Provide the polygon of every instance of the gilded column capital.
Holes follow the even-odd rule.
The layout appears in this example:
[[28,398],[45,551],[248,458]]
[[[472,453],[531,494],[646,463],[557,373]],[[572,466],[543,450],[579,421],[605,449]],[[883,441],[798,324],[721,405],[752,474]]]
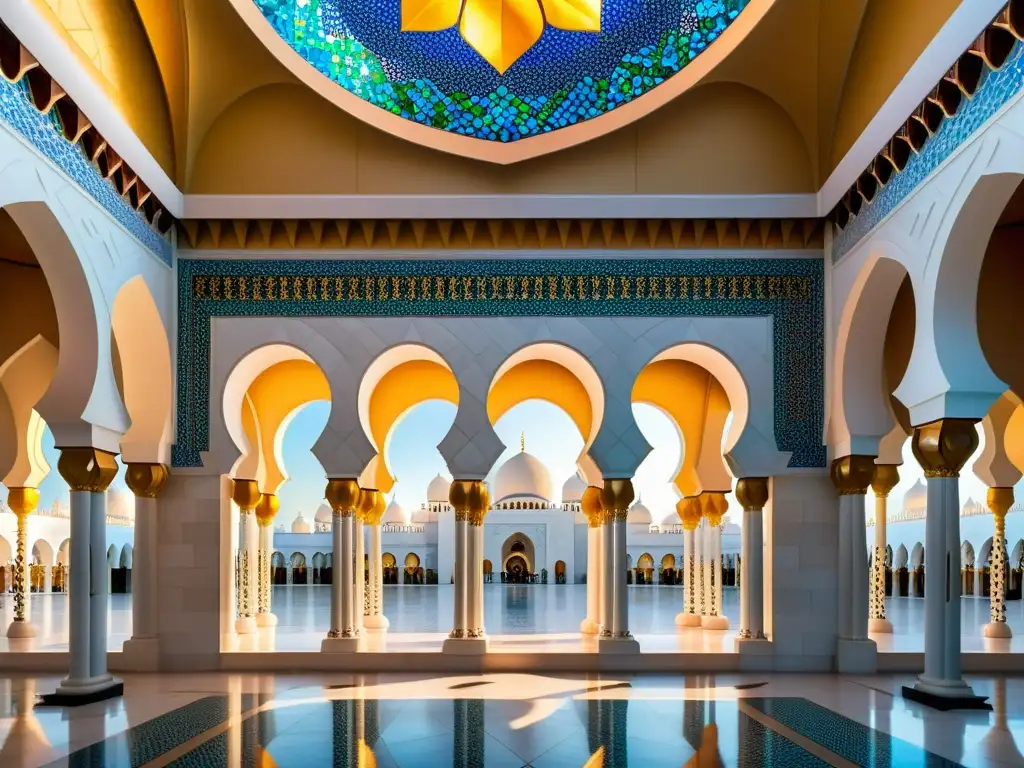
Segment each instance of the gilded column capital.
[[606,478],[600,496],[601,504],[606,516],[606,522],[611,520],[622,521],[627,519],[629,508],[635,497],[634,490],[631,479],[625,478]]
[[481,526],[490,506],[490,498],[488,489],[482,480],[454,480],[449,490],[449,501],[456,511],[456,520],[466,520],[470,525]]
[[976,420],[947,418],[916,427],[912,437],[912,449],[927,478],[945,477],[949,478],[958,477],[962,468],[978,446],[979,440],[976,428]]
[[596,528],[600,527],[602,520],[601,489],[594,486],[588,486],[584,491],[581,498],[581,508],[587,519],[589,528]]
[[115,454],[91,447],[60,448],[61,453],[58,462],[58,471],[73,492],[105,492],[117,474],[118,466]]
[[126,484],[136,497],[145,498],[156,498],[163,489],[169,477],[169,467],[163,464],[155,463],[129,463],[126,465],[125,476]]
[[725,492],[707,491],[701,493],[699,498],[703,514],[708,520],[710,526],[718,528],[720,526],[728,508],[728,504]]
[[999,519],[1004,518],[1014,501],[1014,489],[1011,487],[994,487],[987,490],[987,505],[993,516]]
[[20,518],[31,514],[36,508],[39,502],[40,495],[38,489],[30,487],[14,487],[8,489],[7,505],[16,516]]
[[234,479],[232,482],[232,500],[241,510],[246,512],[255,510],[260,500],[261,495],[258,486],[257,481],[249,479]]
[[761,510],[767,503],[769,496],[769,485],[767,477],[744,477],[737,480],[736,493],[737,499],[745,510]]
[[[368,510],[363,513],[362,520],[364,523],[372,526],[380,525],[386,508],[384,496],[381,492],[372,488],[369,492],[372,497],[372,505]],[[360,498],[360,508],[362,505],[362,495]]]
[[367,489],[361,489],[358,501],[354,509],[354,515],[357,520],[365,523],[369,522],[377,503],[378,496],[382,498],[382,494],[376,489],[369,488]]
[[833,460],[831,467],[831,479],[836,488],[839,495],[866,495],[867,491],[871,484],[875,471],[875,457],[863,455],[850,455]]
[[686,497],[679,500],[676,505],[676,510],[685,531],[693,531],[697,529],[703,516],[703,509],[698,497]]
[[871,486],[877,498],[887,498],[889,494],[899,481],[898,465],[890,464],[876,464],[874,474],[871,482]]
[[276,494],[261,493],[260,497],[255,508],[255,511],[258,524],[262,527],[267,527],[271,525],[280,507],[280,501]]
[[329,479],[325,492],[325,497],[332,509],[333,517],[351,517],[360,501],[361,490],[356,479],[352,478],[341,478],[337,479]]

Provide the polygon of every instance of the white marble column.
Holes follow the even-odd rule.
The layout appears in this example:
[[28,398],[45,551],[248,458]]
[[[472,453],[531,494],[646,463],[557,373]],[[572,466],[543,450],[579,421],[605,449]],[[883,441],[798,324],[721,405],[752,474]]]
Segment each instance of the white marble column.
[[701,503],[694,497],[679,499],[676,506],[677,514],[684,528],[683,539],[683,611],[677,615],[675,621],[677,626],[690,627],[700,627],[701,619],[697,611],[697,585],[696,532],[702,516]]
[[903,687],[904,696],[932,706],[964,708],[981,706],[984,702],[962,678],[960,660],[961,607],[959,581],[961,541],[960,537],[959,472],[979,443],[974,421],[965,419],[944,419],[916,428],[912,440],[914,454],[924,470],[927,484],[925,548],[925,572],[928,578],[925,594],[925,668],[913,688]]
[[280,506],[280,502],[276,494],[262,493],[255,512],[258,529],[256,568],[256,622],[258,627],[272,627],[278,625],[277,617],[272,612],[272,573],[271,562],[273,550],[273,523]]
[[364,625],[364,618],[369,610],[369,605],[366,575],[365,540],[365,528],[363,514],[359,513],[353,518],[354,552],[354,582],[353,586],[354,608],[354,624],[357,633],[361,633]]
[[380,516],[375,516],[369,523],[370,538],[369,551],[370,610],[364,621],[365,628],[375,630],[388,630],[389,622],[383,611],[383,576],[381,526]]
[[737,498],[743,507],[743,524],[741,535],[740,625],[739,638],[743,640],[766,640],[764,628],[763,521],[763,509],[768,500],[768,478],[740,478],[736,488]]
[[629,630],[627,573],[627,551],[626,530],[628,511],[634,497],[634,492],[631,479],[606,479],[601,494],[601,505],[611,520],[605,525],[606,535],[610,534],[612,549],[611,556],[612,562],[610,636],[602,634],[598,643],[598,652],[619,653],[639,653],[639,646]]
[[35,487],[8,488],[7,505],[17,517],[17,526],[15,560],[12,577],[14,592],[14,618],[7,631],[7,637],[13,639],[28,639],[36,636],[35,629],[30,620],[29,606],[31,557],[28,550],[27,533],[29,515],[38,506],[39,492]]
[[468,575],[467,604],[467,633],[470,638],[485,638],[483,603],[483,530],[484,515],[473,516],[471,512],[470,518],[467,522]]
[[463,510],[455,510],[455,524],[454,605],[453,628],[449,636],[452,639],[465,639],[467,635],[468,624],[467,603],[467,588],[469,575],[468,568],[468,533],[467,512]]
[[706,617],[710,615],[709,608],[710,597],[709,593],[710,577],[709,550],[709,527],[706,519],[702,518],[696,530],[695,544],[699,578],[697,606],[703,623]]
[[132,637],[124,644],[124,655],[153,668],[158,662],[158,628],[157,609],[159,604],[156,574],[158,550],[157,498],[165,485],[169,475],[168,466],[157,463],[129,463],[126,467],[126,483],[135,496],[135,515],[131,594],[132,614]]
[[899,481],[898,466],[889,464],[876,464],[871,486],[875,495],[873,570],[871,581],[870,614],[868,632],[891,634],[893,630],[892,623],[886,617],[886,593],[885,588],[887,567],[886,562],[887,536],[887,509],[888,495]]
[[587,576],[586,584],[587,600],[587,613],[580,627],[580,633],[594,635],[600,631],[601,595],[601,549],[600,530],[602,514],[600,503],[600,489],[589,485],[582,495],[581,505],[588,522],[587,539]]
[[723,588],[722,581],[723,577],[722,564],[721,529],[722,521],[727,510],[727,501],[724,492],[706,491],[699,496],[705,522],[705,552],[707,559],[706,606],[706,615],[702,618],[701,625],[704,629],[719,631],[729,629],[728,618],[722,613]]
[[359,638],[355,631],[352,588],[354,547],[353,542],[353,521],[356,508],[362,504],[362,493],[355,478],[329,479],[325,496],[332,509],[332,543],[331,626],[321,645],[321,652],[351,653],[360,650]]
[[443,646],[443,652],[457,654],[482,654],[488,651],[488,642],[484,632],[482,580],[483,521],[490,506],[489,492],[481,480],[457,480],[451,484],[449,499],[455,510],[456,520],[455,527],[456,541],[454,626]]
[[256,481],[247,479],[235,479],[232,484],[232,499],[239,509],[238,528],[238,539],[235,562],[236,606],[236,616],[235,629],[238,634],[247,634],[256,632],[256,554],[258,535],[256,530],[255,509],[259,502],[260,495]]
[[831,469],[831,478],[839,496],[840,531],[838,544],[839,556],[839,629],[837,666],[840,672],[872,674],[877,670],[877,650],[874,642],[868,638],[869,598],[870,579],[868,573],[865,508],[867,491],[875,474],[875,456],[851,455],[834,460]]
[[1007,639],[1012,638],[1012,631],[1006,620],[1005,599],[1007,570],[1005,528],[1005,517],[1014,501],[1014,491],[1012,487],[989,489],[987,495],[988,506],[993,515],[994,529],[990,559],[990,622],[984,627],[983,635],[990,638]]
[[598,537],[600,548],[600,593],[601,599],[599,615],[599,637],[612,637],[614,602],[613,585],[615,580],[614,567],[614,513],[602,507],[601,518],[601,524],[598,530]]

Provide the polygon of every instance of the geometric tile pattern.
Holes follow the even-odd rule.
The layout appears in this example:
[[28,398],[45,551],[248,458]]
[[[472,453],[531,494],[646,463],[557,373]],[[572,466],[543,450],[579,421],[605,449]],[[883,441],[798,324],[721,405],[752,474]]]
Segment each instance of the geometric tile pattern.
[[173,260],[173,249],[169,239],[158,234],[138,211],[128,203],[88,160],[79,146],[65,139],[60,129],[58,111],[54,109],[44,115],[35,108],[28,93],[28,78],[24,78],[18,83],[10,83],[0,76],[0,121],[6,123],[28,144],[74,182],[144,246],[170,267]]
[[1001,69],[992,71],[985,68],[985,75],[972,98],[964,98],[955,117],[944,119],[935,135],[931,137],[919,154],[912,154],[903,171],[894,174],[887,185],[880,190],[871,203],[864,201],[859,212],[835,238],[832,250],[833,263],[837,262],[848,253],[868,234],[907,199],[948,157],[970,138],[990,119],[1013,99],[1019,96],[1024,85],[1024,47],[1017,43],[1010,57]]
[[172,452],[175,467],[203,466],[199,453],[209,449],[210,338],[213,317],[623,317],[656,318],[713,317],[771,317],[775,394],[774,435],[778,450],[792,453],[791,467],[825,467],[825,453],[822,441],[824,382],[824,280],[822,259],[703,259],[385,260],[178,260],[177,440]]

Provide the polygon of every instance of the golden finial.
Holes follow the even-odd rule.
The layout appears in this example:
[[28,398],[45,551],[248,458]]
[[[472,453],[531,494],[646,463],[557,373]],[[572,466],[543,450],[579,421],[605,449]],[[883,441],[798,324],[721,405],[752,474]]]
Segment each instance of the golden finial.
[[525,452],[525,431],[524,431],[522,432],[521,433],[521,452]]

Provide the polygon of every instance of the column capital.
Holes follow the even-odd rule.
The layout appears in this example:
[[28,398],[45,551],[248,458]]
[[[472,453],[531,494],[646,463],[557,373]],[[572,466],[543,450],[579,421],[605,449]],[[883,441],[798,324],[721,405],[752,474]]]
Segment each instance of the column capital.
[[912,446],[913,454],[922,467],[927,478],[948,477],[958,477],[963,466],[978,446],[979,440],[974,419],[963,419],[947,418],[916,427],[912,437]]
[[39,502],[40,495],[38,489],[30,487],[16,487],[8,489],[7,505],[16,516],[20,518],[28,515],[35,510]]
[[92,447],[72,447],[68,448],[60,448],[61,453],[58,462],[58,471],[73,492],[104,492],[116,476],[118,469],[116,454]]
[[611,514],[615,520],[625,520],[630,506],[635,496],[631,479],[626,478],[620,479],[606,478],[600,495],[601,505],[606,515]]
[[712,527],[716,528],[720,526],[728,507],[725,492],[721,492],[705,491],[698,497],[701,505],[704,516]]
[[258,524],[262,527],[267,527],[271,525],[280,507],[280,501],[276,494],[261,493],[255,508],[255,511]]
[[373,513],[379,499],[383,500],[383,495],[376,489],[368,488],[366,489],[361,489],[357,503],[354,509],[354,514],[357,520],[364,522],[368,522]]
[[163,489],[169,476],[169,467],[163,464],[155,463],[127,463],[125,475],[126,483],[136,497],[147,498],[156,498]]
[[455,509],[456,520],[464,520],[475,526],[481,526],[490,506],[489,491],[483,481],[478,479],[466,480],[457,479],[452,482],[449,492],[449,501]]
[[684,530],[692,532],[698,527],[703,516],[703,512],[701,504],[698,497],[685,497],[678,501],[676,507],[677,514],[682,524]]
[[330,505],[335,516],[349,516],[359,503],[361,491],[356,478],[333,478],[328,480],[325,492],[325,497]]
[[581,504],[582,510],[586,517],[590,528],[595,528],[600,527],[602,520],[601,489],[594,486],[588,486],[584,491],[581,498]]
[[737,480],[736,493],[737,499],[746,510],[762,510],[769,498],[768,477],[744,477]]
[[875,457],[863,455],[851,455],[836,459],[832,462],[830,475],[839,495],[866,495],[875,472]]
[[232,479],[232,501],[243,511],[253,511],[258,504],[261,496],[256,480],[246,479]]
[[1014,501],[1014,489],[1011,487],[994,487],[987,490],[987,505],[993,516],[999,519],[1004,518]]
[[890,464],[876,464],[871,482],[871,486],[877,498],[887,498],[889,494],[899,481],[898,465]]

